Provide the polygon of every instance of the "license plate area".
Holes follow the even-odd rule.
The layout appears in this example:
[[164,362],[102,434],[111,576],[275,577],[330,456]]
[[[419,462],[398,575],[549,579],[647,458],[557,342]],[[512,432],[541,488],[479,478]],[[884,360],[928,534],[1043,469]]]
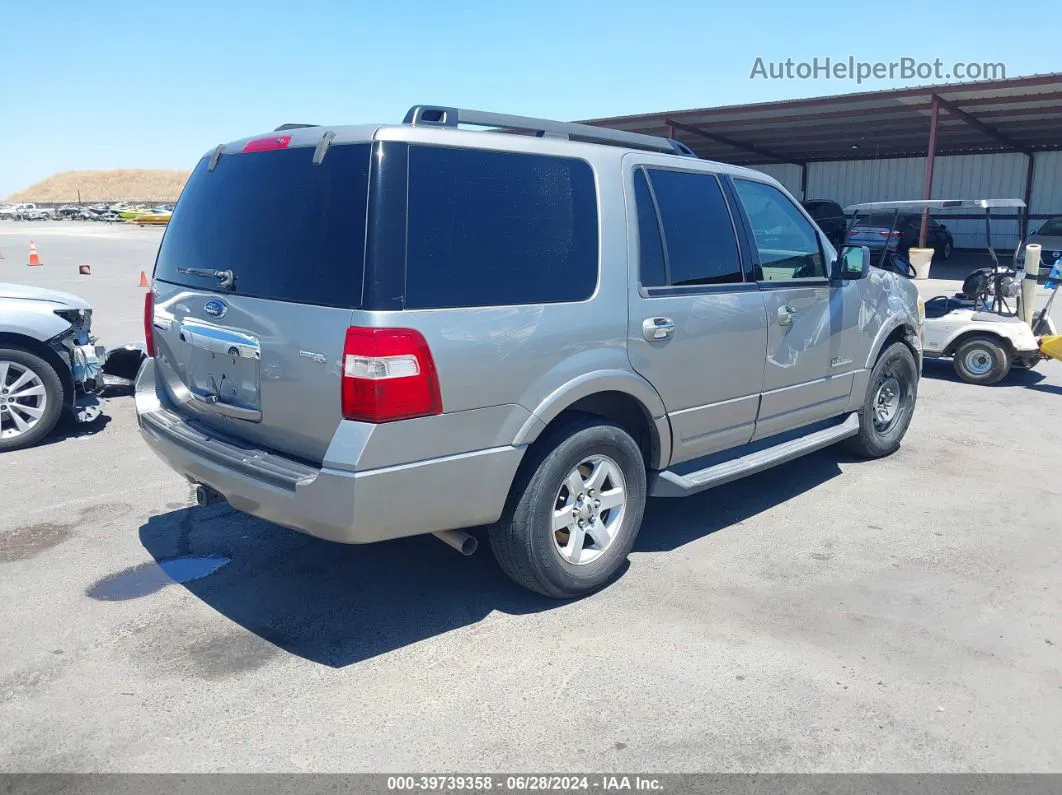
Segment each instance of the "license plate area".
[[[180,339],[184,343],[187,385],[198,403],[213,407],[221,413],[228,413],[226,407],[260,413],[260,372],[261,348],[257,338],[234,330],[186,320],[180,327]],[[249,415],[246,419],[256,419]]]

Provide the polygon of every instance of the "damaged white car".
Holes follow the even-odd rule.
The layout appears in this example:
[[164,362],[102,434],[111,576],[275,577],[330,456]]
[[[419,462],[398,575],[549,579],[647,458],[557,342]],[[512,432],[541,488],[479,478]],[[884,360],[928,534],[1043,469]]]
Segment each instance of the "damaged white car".
[[102,386],[100,374],[100,353],[91,334],[92,309],[83,299],[61,292],[23,285],[0,283],[0,453],[35,445],[51,432],[65,412],[74,414],[81,420],[91,419],[100,412],[95,395]]

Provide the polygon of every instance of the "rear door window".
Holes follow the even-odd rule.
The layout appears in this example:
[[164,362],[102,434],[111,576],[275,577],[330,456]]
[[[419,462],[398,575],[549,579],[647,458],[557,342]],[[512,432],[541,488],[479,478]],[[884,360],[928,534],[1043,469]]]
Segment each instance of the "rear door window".
[[411,146],[409,151],[405,307],[415,309],[582,301],[593,295],[598,279],[598,213],[594,174],[589,164],[579,159],[475,149]]
[[643,169],[636,169],[634,173],[635,193],[639,239],[639,280],[641,285],[645,287],[664,286],[668,284],[662,238],[655,204]]
[[353,308],[360,304],[364,271],[366,211],[370,157],[368,144],[333,145],[320,165],[312,164],[314,147],[222,155],[212,173],[205,157],[192,173],[175,208],[158,253],[155,276],[163,281],[199,289],[217,289],[217,278],[188,273],[186,269],[231,270],[236,278],[234,294],[293,302]]
[[[743,277],[735,230],[719,181],[711,174],[648,168],[649,177],[662,225],[668,283],[672,286],[685,286],[741,283]],[[644,213],[639,207],[639,217]]]

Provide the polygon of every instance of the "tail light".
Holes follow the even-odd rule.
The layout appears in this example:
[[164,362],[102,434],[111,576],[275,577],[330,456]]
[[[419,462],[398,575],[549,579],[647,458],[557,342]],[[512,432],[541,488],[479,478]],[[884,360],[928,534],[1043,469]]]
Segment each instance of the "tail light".
[[882,237],[887,238],[898,238],[902,235],[900,230],[893,230],[889,232],[881,231],[879,233]]
[[154,301],[154,296],[153,292],[149,290],[145,295],[144,308],[144,328],[146,352],[148,357],[155,357],[155,352],[153,333]]
[[290,143],[292,135],[280,135],[254,139],[248,142],[242,149],[243,153],[269,151],[281,149],[286,149]]
[[437,373],[430,350],[423,336],[413,329],[352,327],[347,329],[344,349],[341,394],[343,416],[347,419],[378,423],[442,413],[441,395]]
[[849,231],[849,235],[850,237],[854,237],[860,234],[862,232],[858,229],[854,228]]

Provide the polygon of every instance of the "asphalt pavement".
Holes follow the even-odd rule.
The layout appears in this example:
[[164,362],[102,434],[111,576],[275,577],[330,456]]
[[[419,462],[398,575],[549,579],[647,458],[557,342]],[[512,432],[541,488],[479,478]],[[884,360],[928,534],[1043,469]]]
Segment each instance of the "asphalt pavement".
[[[137,434],[131,398],[111,399],[97,424],[64,430],[39,447],[0,458],[0,772],[375,771],[1057,771],[1062,769],[1062,492],[1057,473],[1062,443],[1062,364],[1050,361],[989,388],[962,384],[944,362],[927,362],[914,420],[901,450],[889,459],[865,463],[834,448],[685,500],[651,500],[629,568],[613,586],[579,602],[559,603],[526,593],[502,576],[486,548],[466,559],[430,536],[361,547],[331,545],[219,507],[193,508],[189,486],[150,453]],[[141,338],[142,289],[136,286],[140,270],[150,270],[161,230],[96,225],[0,223],[0,280],[46,285],[82,295],[95,305],[95,330],[108,346]],[[29,238],[38,245],[45,267],[25,267]]]

